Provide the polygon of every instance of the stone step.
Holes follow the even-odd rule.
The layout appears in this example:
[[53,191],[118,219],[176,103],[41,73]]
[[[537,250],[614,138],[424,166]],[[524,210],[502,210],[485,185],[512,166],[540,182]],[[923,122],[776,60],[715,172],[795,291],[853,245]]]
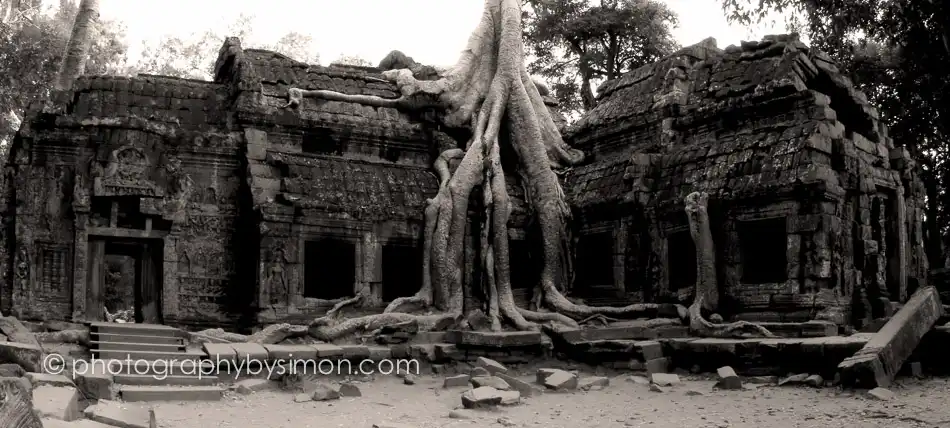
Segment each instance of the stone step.
[[214,385],[219,382],[219,378],[215,375],[208,375],[204,374],[194,375],[170,375],[164,376],[132,374],[122,374],[114,376],[114,383],[121,385],[146,386],[207,386]]
[[118,333],[108,333],[90,332],[91,339],[103,342],[139,343],[169,344],[170,345],[183,345],[183,340],[179,337],[141,335]]
[[225,388],[214,386],[139,386],[125,385],[118,388],[119,396],[124,402],[159,401],[217,401],[221,399]]
[[116,323],[93,322],[88,324],[91,332],[114,334],[122,334],[146,336],[173,337],[180,337],[180,330],[169,326],[150,324]]
[[162,361],[174,361],[197,360],[206,357],[206,353],[191,351],[165,352],[157,351],[143,351],[122,349],[124,350],[91,350],[94,357],[104,360],[114,359],[121,360],[129,359],[133,360]]
[[120,359],[108,361],[99,360],[95,364],[109,364],[109,373],[117,376],[122,374],[135,375],[163,376],[163,375],[186,376],[195,376],[200,374],[204,376],[210,376],[218,373],[218,369],[212,361],[184,361],[180,360],[172,361],[166,360],[152,361],[147,364],[140,361]]
[[171,352],[183,352],[186,348],[180,344],[160,344],[144,342],[122,342],[100,341],[90,341],[90,349],[94,351],[110,351],[115,350],[138,351]]

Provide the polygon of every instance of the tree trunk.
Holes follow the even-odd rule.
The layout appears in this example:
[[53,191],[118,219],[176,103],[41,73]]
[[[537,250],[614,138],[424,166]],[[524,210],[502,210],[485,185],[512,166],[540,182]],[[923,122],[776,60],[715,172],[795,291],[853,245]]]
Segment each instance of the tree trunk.
[[926,192],[925,245],[930,268],[935,269],[943,268],[945,264],[945,260],[943,248],[943,235],[941,229],[939,218],[940,204],[940,192],[939,183],[935,174],[923,174],[922,177]]
[[75,81],[84,71],[93,31],[99,16],[99,0],[81,0],[78,12],[72,28],[72,32],[66,50],[56,85],[57,90],[69,90]]

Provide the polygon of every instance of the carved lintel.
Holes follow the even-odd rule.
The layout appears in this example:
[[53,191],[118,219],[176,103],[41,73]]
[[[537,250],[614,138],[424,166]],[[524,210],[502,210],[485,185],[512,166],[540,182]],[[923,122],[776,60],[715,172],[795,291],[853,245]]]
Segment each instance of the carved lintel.
[[107,166],[100,177],[95,177],[93,187],[95,196],[130,196],[163,197],[165,193],[165,189],[150,180],[148,173],[152,164],[147,154],[140,148],[129,145],[125,145],[110,153]]

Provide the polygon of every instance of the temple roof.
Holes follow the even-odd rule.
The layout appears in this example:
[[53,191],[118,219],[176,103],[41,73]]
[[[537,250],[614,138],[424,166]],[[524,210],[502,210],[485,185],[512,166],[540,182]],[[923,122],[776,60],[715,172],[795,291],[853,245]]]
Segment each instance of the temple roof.
[[[680,201],[690,192],[700,190],[732,198],[786,190],[798,184],[813,181],[829,181],[837,187],[839,176],[828,172],[833,144],[845,144],[861,163],[887,167],[890,142],[878,120],[878,114],[824,54],[808,48],[793,36],[771,36],[760,42],[747,42],[719,51],[711,39],[682,50],[654,64],[644,66],[600,87],[599,104],[566,131],[567,141],[591,154],[591,163],[575,168],[565,178],[566,192],[576,206],[623,201],[638,191],[649,194],[653,202]],[[876,171],[875,181],[892,187],[897,181],[896,174]],[[811,150],[824,153],[824,157],[810,154]]]

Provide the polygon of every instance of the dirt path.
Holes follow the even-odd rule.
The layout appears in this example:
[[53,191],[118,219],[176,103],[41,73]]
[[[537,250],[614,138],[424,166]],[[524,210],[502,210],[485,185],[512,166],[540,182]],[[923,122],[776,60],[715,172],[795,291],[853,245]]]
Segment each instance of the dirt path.
[[383,378],[361,385],[363,396],[324,402],[295,403],[291,394],[280,392],[261,392],[245,396],[230,394],[219,403],[162,403],[155,407],[163,428],[239,427],[244,428],[322,428],[339,427],[370,428],[374,423],[395,422],[418,428],[483,427],[541,427],[548,428],[611,427],[701,428],[868,427],[906,428],[917,427],[950,427],[950,379],[910,381],[893,389],[898,397],[887,402],[866,398],[863,394],[805,387],[767,387],[738,391],[714,391],[710,380],[688,380],[663,392],[651,392],[647,386],[628,381],[626,375],[611,378],[611,385],[600,391],[564,393],[548,393],[524,400],[522,404],[491,411],[470,412],[474,419],[454,419],[447,417],[451,410],[460,406],[460,389],[441,389],[441,377],[423,377],[414,385],[405,385],[397,378]]

